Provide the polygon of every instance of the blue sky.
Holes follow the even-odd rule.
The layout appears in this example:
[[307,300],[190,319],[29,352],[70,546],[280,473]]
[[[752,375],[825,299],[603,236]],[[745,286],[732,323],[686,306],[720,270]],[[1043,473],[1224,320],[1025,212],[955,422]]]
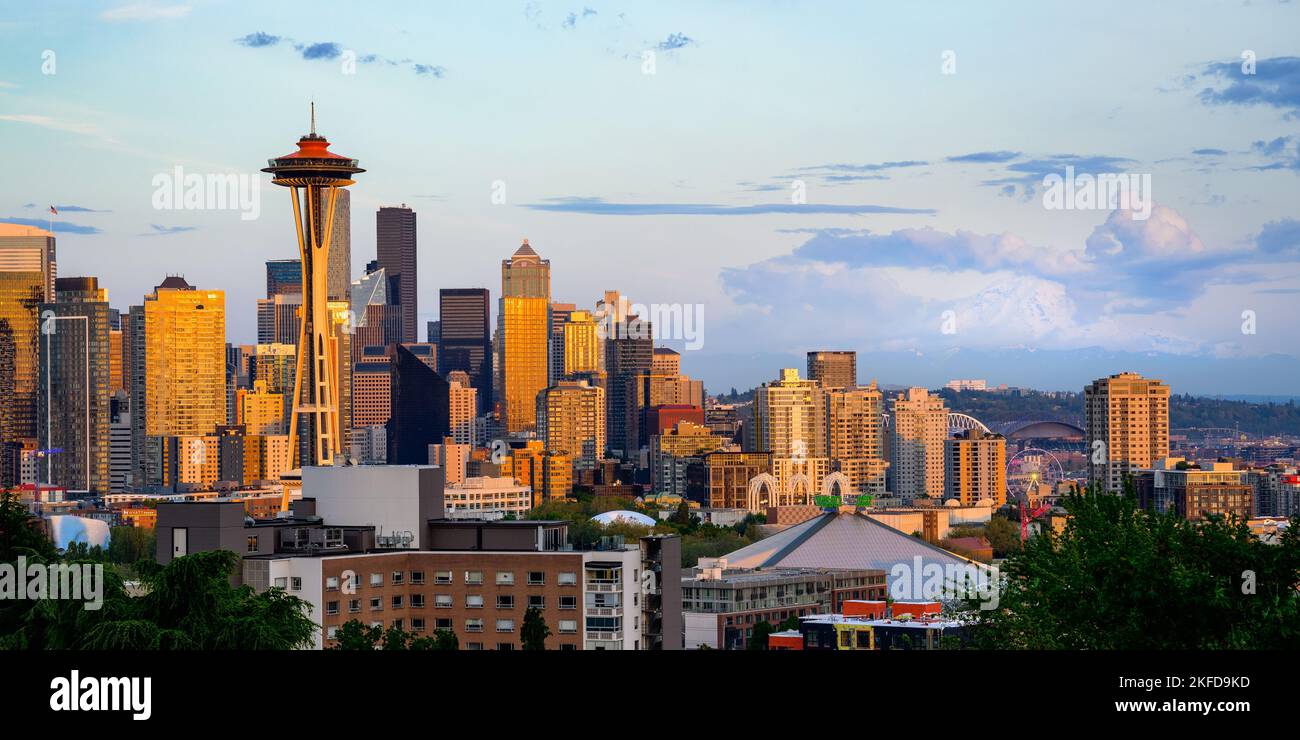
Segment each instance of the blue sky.
[[[421,322],[434,318],[439,287],[499,286],[499,262],[525,237],[552,263],[554,299],[590,306],[609,288],[640,302],[704,304],[707,341],[683,363],[712,388],[749,387],[817,348],[858,349],[863,379],[935,385],[954,377],[983,377],[994,383],[1076,389],[1092,377],[1128,369],[1163,375],[1179,392],[1300,394],[1300,64],[1300,2],[872,3],[719,2],[255,3],[121,0],[8,7],[0,17],[0,137],[8,163],[0,187],[0,219],[45,223],[47,205],[56,204],[61,274],[97,274],[119,309],[131,305],[169,273],[227,292],[231,341],[252,342],[264,260],[295,255],[288,200],[263,180],[259,218],[244,221],[236,211],[155,210],[153,177],[174,171],[252,174],[306,132],[308,100],[317,101],[319,131],[367,169],[353,189],[353,272],[374,255],[374,210],[404,201],[419,213]],[[1150,174],[1155,208],[1146,222],[1109,210],[1048,210],[1042,205],[1043,176],[1076,171]],[[1256,333],[1242,333],[1244,311],[1255,312]],[[806,204],[790,201],[796,179],[805,186]],[[1254,75],[1242,74],[1245,50],[1255,53]],[[944,311],[954,312],[956,332],[942,333]],[[655,74],[643,74],[646,51],[654,51]],[[942,74],[948,50],[955,53],[955,74]],[[505,184],[505,204],[491,201],[497,181]],[[343,73],[349,51],[358,61],[355,74]]]

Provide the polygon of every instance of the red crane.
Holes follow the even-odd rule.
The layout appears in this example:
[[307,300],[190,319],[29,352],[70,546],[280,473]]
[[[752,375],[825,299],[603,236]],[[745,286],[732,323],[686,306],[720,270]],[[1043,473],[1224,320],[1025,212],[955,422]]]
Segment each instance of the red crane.
[[1041,504],[1031,511],[1026,508],[1024,501],[1021,501],[1019,505],[1021,518],[1020,535],[1022,543],[1028,540],[1028,528],[1030,523],[1049,511],[1052,507],[1048,504]]

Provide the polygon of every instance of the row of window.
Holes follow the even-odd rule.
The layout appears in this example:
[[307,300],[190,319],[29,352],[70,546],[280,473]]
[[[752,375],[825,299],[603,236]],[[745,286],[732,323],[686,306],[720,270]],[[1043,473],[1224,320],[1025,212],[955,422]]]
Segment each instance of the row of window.
[[[411,570],[408,575],[405,571],[392,571],[387,583],[396,586],[403,585],[409,582],[412,586],[426,584],[424,570]],[[495,585],[516,585],[515,574],[511,571],[496,571],[495,576]],[[532,586],[546,584],[546,573],[542,571],[527,571],[525,584]],[[435,571],[433,584],[446,585],[453,583],[454,572],[450,570]],[[484,571],[468,571],[464,572],[464,584],[479,585],[484,583]],[[562,586],[577,585],[577,572],[559,572],[557,576],[557,583]],[[385,575],[381,572],[371,572],[369,576],[369,586],[382,588],[385,584]],[[331,576],[326,578],[326,590],[339,590],[341,577]],[[294,590],[301,589],[300,579],[295,578],[297,585]]]
[[[496,595],[496,609],[513,610],[516,602],[513,595]],[[435,594],[434,599],[434,608],[451,608],[455,605],[451,594]],[[465,596],[465,608],[478,609],[484,608],[484,596],[477,594],[470,594]],[[560,596],[558,606],[559,610],[576,610],[578,606],[577,596]],[[546,609],[546,598],[541,595],[528,595],[527,600],[527,607],[542,610]],[[405,595],[392,595],[389,601],[390,609],[404,609],[408,603]],[[425,594],[416,594],[409,595],[409,604],[411,608],[420,609],[426,606]],[[385,601],[380,597],[370,597],[369,602],[369,611],[383,611]],[[325,610],[327,615],[336,615],[340,613],[340,601],[327,601]],[[362,609],[362,599],[349,599],[348,604],[348,613],[359,613]]]
[[[558,620],[557,627],[559,634],[578,634],[578,620]],[[484,620],[480,618],[465,619],[464,626],[464,631],[468,633],[483,633],[485,625]],[[496,619],[494,625],[496,633],[513,633],[516,628],[514,619]],[[427,628],[427,621],[422,616],[410,619],[411,631],[422,634]],[[454,630],[452,618],[439,618],[434,620],[434,630]],[[327,637],[331,640],[336,639],[338,627],[332,626],[327,629]],[[398,629],[404,629],[405,624],[402,619],[393,620],[393,626]],[[370,626],[383,627],[383,621],[372,621]]]

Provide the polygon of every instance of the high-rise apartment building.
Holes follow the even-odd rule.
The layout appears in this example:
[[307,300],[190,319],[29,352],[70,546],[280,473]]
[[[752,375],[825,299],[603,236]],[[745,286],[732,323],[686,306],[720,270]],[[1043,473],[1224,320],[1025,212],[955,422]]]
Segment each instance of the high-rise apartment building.
[[381,207],[377,213],[376,222],[377,237],[376,246],[378,266],[386,271],[396,288],[395,295],[390,296],[390,303],[401,307],[402,323],[401,342],[417,342],[417,258],[416,213],[405,205],[395,207]]
[[905,501],[925,496],[940,500],[944,493],[944,446],[948,433],[948,411],[942,398],[930,395],[927,389],[915,387],[895,396],[891,406],[891,446],[894,493]]
[[591,376],[599,373],[601,365],[600,354],[601,349],[597,323],[592,313],[584,310],[574,310],[563,327],[563,350],[562,377],[571,379],[578,374]]
[[[225,339],[225,294],[218,290],[199,290],[178,276],[165,279],[145,300],[143,307],[143,358],[141,375],[143,382],[142,428],[144,437],[201,437],[213,434],[217,425],[226,424]],[[158,478],[145,474],[145,480]]]
[[353,364],[352,381],[352,416],[351,427],[355,429],[380,425],[386,425],[391,415],[391,361],[385,357],[369,359]]
[[259,344],[283,344],[296,346],[300,338],[301,324],[302,297],[300,292],[285,292],[263,299],[257,299],[257,335]]
[[41,449],[60,451],[46,455],[39,473],[41,481],[78,493],[103,494],[109,491],[110,355],[109,336],[110,313],[107,294],[93,277],[56,278],[54,302],[41,304],[40,361],[38,404],[38,429]]
[[1084,389],[1085,417],[1085,454],[1088,459],[1088,479],[1101,483],[1108,492],[1122,491],[1125,476],[1138,469],[1149,468],[1169,455],[1169,409],[1170,387],[1159,380],[1146,378],[1136,373],[1124,372],[1095,381]]
[[477,390],[470,385],[468,373],[457,370],[445,376],[449,386],[449,418],[450,436],[456,444],[472,447],[477,445],[476,427],[475,422],[477,414]]
[[439,298],[439,326],[438,347],[439,373],[445,377],[454,371],[464,371],[468,376],[470,385],[477,391],[478,413],[483,415],[492,409],[493,359],[490,324],[489,290],[480,288],[440,289]]
[[754,450],[772,453],[772,473],[778,483],[780,503],[807,503],[820,489],[825,476],[830,473],[830,462],[827,453],[824,391],[817,381],[801,379],[796,368],[784,368],[776,381],[766,383],[755,391],[753,407]]
[[239,388],[236,392],[235,423],[244,426],[248,435],[265,435],[286,434],[284,406],[285,394],[269,391],[266,380],[258,380],[253,383],[253,388]]
[[512,256],[502,262],[502,290],[498,315],[499,329],[498,364],[502,396],[499,400],[507,432],[512,433],[534,430],[536,425],[536,397],[548,384],[550,300],[550,263],[539,256],[525,240]]
[[708,505],[708,471],[704,460],[707,454],[720,450],[726,441],[706,426],[683,420],[670,429],[650,437],[650,456],[652,489],[654,493],[680,496]]
[[[762,474],[770,474],[772,470],[772,454],[765,452],[716,451],[705,455],[704,458],[708,473],[709,496],[708,505],[712,508],[749,508],[749,493],[751,481]],[[766,513],[765,509],[753,508],[753,513]]]
[[327,275],[327,288],[329,300],[346,300],[350,299],[351,271],[351,249],[350,190],[339,188],[334,205],[333,232],[330,241]]
[[403,341],[403,310],[401,306],[393,304],[389,298],[397,291],[390,291],[393,282],[385,269],[378,266],[377,262],[373,261],[367,264],[366,275],[352,283],[350,299],[353,323],[351,327],[351,362],[359,362],[365,346],[385,346]]
[[944,499],[956,499],[965,507],[986,499],[1000,506],[1006,504],[1006,439],[1001,435],[989,433],[979,429],[970,429],[945,439],[944,464],[946,473]]
[[857,386],[856,351],[809,351],[807,355],[807,370],[809,379],[820,382],[823,388],[829,389],[844,388],[852,388]]
[[109,442],[109,493],[120,493],[128,491],[132,482],[132,432],[129,394],[124,390],[117,390],[110,401]]
[[537,399],[538,435],[543,439],[546,451],[567,453],[580,469],[594,469],[597,461],[604,453],[606,441],[604,389],[581,381],[562,381],[540,392]]
[[834,388],[825,391],[827,436],[827,454],[831,461],[832,470],[843,474],[849,479],[851,487],[855,493],[879,495],[885,492],[888,463],[885,459],[883,437],[883,396],[873,382],[870,386]]

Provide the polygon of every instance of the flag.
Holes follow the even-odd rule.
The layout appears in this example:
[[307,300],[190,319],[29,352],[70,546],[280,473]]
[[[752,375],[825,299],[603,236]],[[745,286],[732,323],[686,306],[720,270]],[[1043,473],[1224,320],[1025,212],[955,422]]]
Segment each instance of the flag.
[[51,205],[50,207],[49,205],[49,212],[54,215],[58,215],[58,212],[55,206]]

